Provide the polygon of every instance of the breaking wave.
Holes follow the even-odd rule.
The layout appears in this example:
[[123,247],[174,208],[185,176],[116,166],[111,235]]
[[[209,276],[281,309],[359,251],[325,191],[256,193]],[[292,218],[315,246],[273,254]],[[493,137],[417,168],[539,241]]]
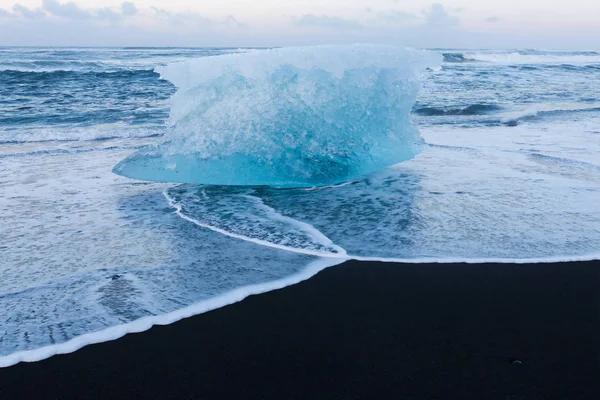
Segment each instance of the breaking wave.
[[540,104],[532,105],[522,110],[505,114],[500,121],[503,124],[511,126],[518,125],[521,121],[541,116],[547,116],[558,115],[563,113],[580,112],[591,112],[600,111],[600,103],[580,104]]
[[448,116],[452,115],[465,116],[484,115],[502,110],[501,106],[490,104],[474,104],[462,107],[456,107],[452,106],[446,107],[440,107],[420,106],[413,109],[413,114],[424,116]]
[[160,127],[151,127],[133,128],[123,124],[106,124],[88,127],[63,129],[59,128],[43,128],[0,132],[0,144],[17,143],[42,142],[49,142],[54,141],[58,142],[75,141],[91,141],[111,139],[121,139],[144,138],[159,136],[164,132],[164,128]]
[[89,70],[85,70],[74,68],[56,68],[48,67],[38,68],[16,67],[0,69],[0,82],[14,80],[37,81],[46,81],[51,80],[62,81],[70,79],[113,79],[117,78],[130,79],[136,79],[158,78],[158,74],[154,70],[142,69],[116,69],[101,71],[93,71],[94,65],[90,65]]
[[466,57],[464,54],[460,53],[442,53],[444,60],[444,62],[451,63],[458,63],[471,62],[476,61],[475,59]]
[[445,63],[485,62],[507,64],[581,64],[600,63],[600,53],[594,51],[580,52],[552,52],[530,51],[517,51],[513,52],[478,52],[470,53],[466,52],[462,53],[443,53]]

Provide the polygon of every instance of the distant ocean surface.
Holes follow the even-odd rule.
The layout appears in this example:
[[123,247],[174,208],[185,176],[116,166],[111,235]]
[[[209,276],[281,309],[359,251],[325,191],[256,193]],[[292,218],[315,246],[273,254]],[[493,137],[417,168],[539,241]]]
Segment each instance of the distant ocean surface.
[[0,48],[0,367],[76,349],[88,343],[113,338],[239,300],[248,294],[269,290],[307,278],[323,268],[350,259],[475,262],[485,260],[511,262],[597,258],[600,253],[600,53],[593,51],[485,50],[433,49],[443,55],[442,68],[425,71],[423,87],[412,109],[412,119],[427,145],[415,158],[364,177],[331,187],[290,189],[211,186],[134,181],[112,173],[112,168],[131,153],[160,141],[169,127],[170,99],[177,89],[154,68],[196,58],[259,50],[237,49],[111,48]]

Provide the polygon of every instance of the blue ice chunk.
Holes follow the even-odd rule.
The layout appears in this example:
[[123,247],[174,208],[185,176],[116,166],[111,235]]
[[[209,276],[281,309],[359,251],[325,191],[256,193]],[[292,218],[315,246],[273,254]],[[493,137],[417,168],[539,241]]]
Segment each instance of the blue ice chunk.
[[327,185],[342,182],[412,158],[421,150],[422,142],[419,132],[411,123],[409,115],[420,87],[419,76],[425,68],[438,66],[442,58],[438,53],[382,45],[351,45],[289,48],[256,51],[204,58],[173,64],[157,69],[162,77],[171,81],[178,89],[172,100],[169,128],[163,143],[138,151],[115,166],[114,173],[141,180],[226,185],[265,185],[283,187],[301,187]]

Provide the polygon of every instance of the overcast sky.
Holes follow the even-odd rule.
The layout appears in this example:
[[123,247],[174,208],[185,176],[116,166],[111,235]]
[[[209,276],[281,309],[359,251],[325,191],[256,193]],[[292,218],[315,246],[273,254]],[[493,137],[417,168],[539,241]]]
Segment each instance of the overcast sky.
[[334,43],[375,42],[407,45],[417,47],[484,47],[489,48],[600,49],[600,0],[440,0],[432,2],[412,0],[171,0],[134,0],[124,2],[120,0],[0,0],[0,45],[131,46],[270,46]]

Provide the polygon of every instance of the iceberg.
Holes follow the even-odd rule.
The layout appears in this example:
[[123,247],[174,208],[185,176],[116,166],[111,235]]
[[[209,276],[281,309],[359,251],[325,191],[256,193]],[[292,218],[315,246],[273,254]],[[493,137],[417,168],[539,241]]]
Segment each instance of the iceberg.
[[344,182],[409,159],[419,153],[424,145],[419,133],[410,120],[410,112],[420,88],[420,76],[426,68],[433,68],[441,64],[442,56],[436,53],[386,45],[344,45],[270,49],[208,57],[171,64],[157,69],[163,79],[171,81],[178,89],[171,101],[169,124],[162,143],[138,151],[116,165],[113,170],[117,174],[140,180],[220,185],[295,187],[323,186]]

